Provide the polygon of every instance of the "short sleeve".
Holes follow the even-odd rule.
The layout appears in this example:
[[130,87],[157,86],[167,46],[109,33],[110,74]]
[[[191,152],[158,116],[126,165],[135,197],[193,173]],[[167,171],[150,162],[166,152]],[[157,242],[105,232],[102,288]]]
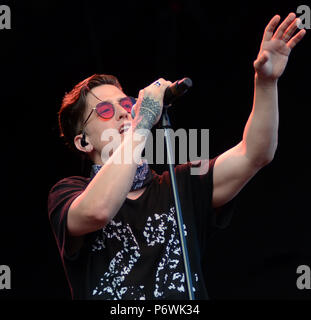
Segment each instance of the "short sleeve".
[[[215,162],[217,157],[210,160],[201,160],[195,163],[189,162],[185,165],[183,165],[176,171],[180,173],[180,180],[179,185],[181,185],[183,189],[187,188],[187,192],[184,192],[185,196],[190,196],[193,206],[197,229],[201,235],[201,239],[205,239],[209,237],[218,230],[226,228],[229,224],[236,209],[236,197],[223,206],[216,209],[212,207],[213,185],[213,171]],[[190,186],[186,186],[187,182]]]
[[62,258],[64,258],[65,239],[67,223],[67,217],[70,206],[75,199],[83,192],[87,185],[86,178],[76,176],[63,179],[53,186],[49,193],[48,200],[48,213],[51,226]]
[[[202,160],[198,165],[201,169],[202,174],[196,175],[191,175],[191,179],[194,193],[198,197],[202,199],[201,204],[202,205],[200,209],[206,212],[210,211],[209,218],[209,224],[212,229],[221,229],[225,228],[230,224],[233,214],[236,210],[237,196],[228,202],[224,205],[218,208],[213,208],[212,205],[213,188],[214,184],[213,176],[214,167],[217,157],[210,160]],[[191,167],[195,164],[190,163]]]

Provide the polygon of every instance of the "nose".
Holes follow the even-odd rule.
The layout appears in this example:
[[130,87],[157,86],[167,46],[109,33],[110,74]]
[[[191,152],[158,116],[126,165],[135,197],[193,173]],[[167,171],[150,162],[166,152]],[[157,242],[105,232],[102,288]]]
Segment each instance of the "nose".
[[116,107],[116,120],[118,120],[118,121],[122,119],[129,119],[129,114],[122,106],[118,105]]

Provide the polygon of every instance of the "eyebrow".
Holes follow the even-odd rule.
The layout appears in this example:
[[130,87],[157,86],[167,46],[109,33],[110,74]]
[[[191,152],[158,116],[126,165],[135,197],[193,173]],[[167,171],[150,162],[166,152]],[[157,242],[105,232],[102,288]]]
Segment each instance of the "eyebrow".
[[[102,102],[106,102],[114,104],[110,101],[112,100],[102,100],[95,95],[92,91],[89,91],[89,93],[90,93],[97,99]],[[126,97],[123,97],[117,100],[118,102],[122,102],[120,101],[126,98],[128,98],[128,96],[124,96]]]

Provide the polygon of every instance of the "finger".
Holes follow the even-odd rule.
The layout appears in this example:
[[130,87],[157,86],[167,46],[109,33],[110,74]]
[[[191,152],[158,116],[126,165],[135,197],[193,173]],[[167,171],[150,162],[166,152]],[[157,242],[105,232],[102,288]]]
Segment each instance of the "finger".
[[299,26],[301,20],[298,18],[294,20],[287,29],[284,33],[283,36],[282,40],[286,41],[285,42],[289,41],[289,40],[294,33],[298,27],[298,24]]
[[307,30],[304,29],[300,30],[290,41],[289,40],[287,44],[290,49],[293,49],[297,44],[298,43],[299,43],[306,33],[306,31]]
[[138,100],[141,99],[144,95],[144,91],[146,90],[142,89],[139,91]]
[[263,37],[263,41],[268,41],[272,38],[273,34],[274,31],[276,27],[280,20],[280,16],[279,15],[275,15],[270,21],[265,29],[264,35]]
[[136,108],[138,104],[139,106],[141,102],[144,97],[145,93],[145,89],[143,89],[139,91],[138,98],[136,100],[135,106]]
[[138,97],[136,99],[136,103],[133,105],[131,115],[132,119],[134,119],[137,114],[138,114],[141,103],[144,97],[145,89],[141,89],[139,92]]
[[254,67],[257,71],[258,70],[266,63],[269,58],[269,55],[267,51],[263,51],[261,55],[258,57],[254,63]]
[[165,90],[172,82],[168,81],[167,82],[164,78],[160,78],[151,84],[150,87],[151,88],[153,92],[160,92],[158,93],[163,94]]
[[161,88],[163,85],[164,83],[165,85],[166,80],[164,78],[160,78],[155,82],[159,82],[161,84]]
[[164,81],[161,86],[160,88],[164,91],[165,91],[167,87],[168,87],[173,83],[170,81]]
[[274,38],[277,39],[282,39],[283,35],[286,30],[294,20],[296,17],[295,13],[290,13],[287,17],[278,28],[275,33]]
[[159,88],[163,86],[163,83],[167,82],[166,81],[165,79],[161,78],[158,79],[149,85],[148,88],[152,89],[153,90],[157,88]]

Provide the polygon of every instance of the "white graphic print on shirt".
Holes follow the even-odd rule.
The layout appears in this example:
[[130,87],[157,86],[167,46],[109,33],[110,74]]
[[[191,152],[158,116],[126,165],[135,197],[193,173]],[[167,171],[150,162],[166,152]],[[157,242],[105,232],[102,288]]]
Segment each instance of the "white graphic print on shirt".
[[[122,250],[118,251],[115,256],[110,262],[108,270],[105,271],[98,284],[93,290],[92,295],[98,295],[103,296],[107,299],[121,299],[126,294],[127,298],[132,299],[145,300],[144,285],[134,286],[124,286],[123,283],[135,264],[141,256],[140,247],[129,225],[112,220],[102,231],[102,234],[96,238],[95,242],[92,247],[93,252],[101,250],[105,250],[105,242],[113,238],[117,239],[122,245]],[[182,256],[179,238],[175,216],[175,207],[171,207],[168,213],[156,214],[148,217],[143,231],[143,235],[148,246],[153,247],[166,244],[163,256],[159,260],[154,281],[153,297],[157,299],[161,299],[165,298],[164,289],[171,291],[186,292],[184,273],[178,272],[178,267],[182,262]],[[194,280],[198,281],[197,273]],[[187,235],[186,229],[184,234]]]

